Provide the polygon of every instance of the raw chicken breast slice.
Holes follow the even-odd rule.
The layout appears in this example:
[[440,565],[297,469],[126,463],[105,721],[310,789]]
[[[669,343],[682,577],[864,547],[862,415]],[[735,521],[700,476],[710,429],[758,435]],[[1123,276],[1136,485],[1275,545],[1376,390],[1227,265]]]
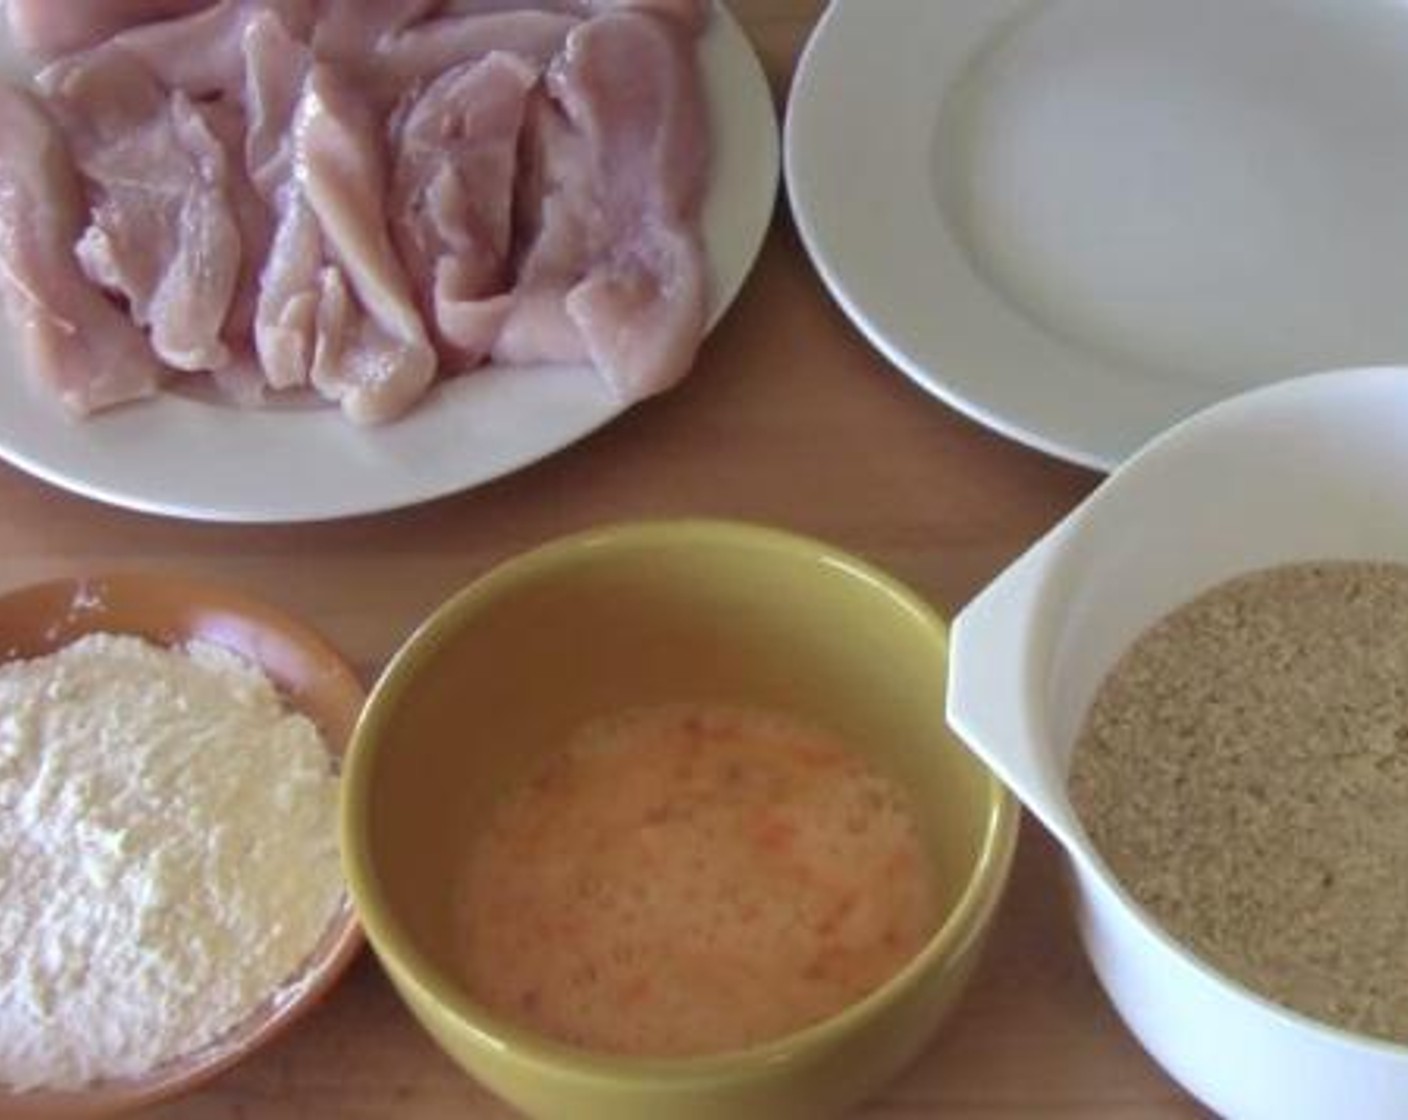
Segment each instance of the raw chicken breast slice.
[[[281,213],[261,279],[254,331],[256,349],[270,386],[280,390],[311,386],[362,423],[389,419],[414,402],[434,373],[434,358],[414,309],[398,312],[398,304],[410,302],[409,283],[395,278],[400,266],[390,249],[380,200],[382,172],[372,115],[327,65],[315,67],[311,50],[291,38],[277,20],[259,19],[247,29],[251,126],[247,155],[260,191]],[[338,251],[345,251],[363,279],[371,304],[386,312],[384,323],[368,312],[351,286]],[[364,218],[369,230],[359,235],[355,223]]]
[[382,45],[386,38],[426,18],[442,6],[444,0],[319,0],[320,9],[312,43],[319,58],[346,65],[365,57]]
[[29,94],[0,85],[0,295],[20,341],[27,369],[52,388],[69,411],[80,415],[150,395],[158,386],[163,372],[141,332],[81,274],[71,251],[84,222],[84,203],[81,186],[58,127]]
[[310,382],[326,396],[336,400],[351,375],[346,367],[356,348],[353,344],[362,319],[356,307],[342,271],[333,264],[320,269],[316,278],[317,302],[314,330],[314,347],[310,369]]
[[167,19],[128,30],[114,38],[110,45],[119,47],[142,62],[162,84],[199,99],[220,95],[243,104],[246,73],[246,37],[253,22],[273,19],[290,35],[304,41],[311,35],[318,16],[319,0],[220,0],[212,5],[182,18]]
[[342,268],[331,265],[321,270],[318,279],[319,294],[311,382],[327,398],[340,400],[351,418],[362,423],[379,422],[397,414],[384,411],[389,407],[404,408],[392,398],[374,399],[369,394],[387,378],[403,376],[407,360],[407,347],[360,308]]
[[538,195],[538,227],[522,269],[519,297],[494,352],[500,360],[566,359],[574,347],[562,317],[580,334],[579,342],[618,399],[630,402],[673,385],[689,370],[706,322],[707,288],[703,250],[696,231],[707,166],[707,126],[692,46],[678,27],[648,15],[624,12],[596,17],[577,28],[548,74],[548,87],[560,116],[550,106],[535,113],[537,169],[528,189]]
[[570,37],[566,49],[549,71],[547,85],[571,125],[583,136],[595,164],[601,202],[617,224],[637,215],[654,214],[673,221],[692,222],[697,214],[706,181],[708,150],[707,122],[693,46],[666,24],[638,14],[604,15],[581,25]]
[[126,28],[143,23],[191,13],[209,5],[210,0],[40,0],[7,0],[5,11],[11,37],[19,48],[34,57],[46,60],[101,44]]
[[229,353],[226,361],[209,370],[226,401],[249,408],[264,401],[267,383],[259,363],[254,336],[259,299],[261,274],[274,236],[274,212],[259,196],[244,167],[245,128],[243,111],[224,99],[202,104],[208,122],[224,149],[231,209],[241,246],[233,297],[220,335]]
[[207,107],[195,104],[179,91],[171,96],[170,110],[173,133],[185,156],[186,191],[174,218],[179,224],[175,255],[169,260],[151,299],[150,312],[152,348],[172,367],[187,370],[212,370],[231,363],[231,354],[224,340],[226,321],[232,307],[241,270],[243,248],[229,189],[230,170],[225,148],[214,132]]
[[570,14],[585,18],[614,11],[630,10],[646,12],[670,19],[691,31],[699,31],[707,24],[713,0],[457,0],[449,6],[458,14],[488,14],[532,8],[541,11]]
[[[46,71],[41,80],[52,89],[68,76],[117,48],[136,59],[161,83],[198,99],[224,148],[229,198],[241,248],[233,295],[221,338],[228,352],[224,362],[212,362],[211,372],[226,397],[243,406],[260,402],[266,386],[286,388],[307,383],[309,360],[296,356],[313,345],[294,346],[301,304],[296,300],[276,313],[268,311],[261,281],[266,270],[275,276],[271,296],[288,294],[279,266],[267,269],[275,226],[274,192],[291,177],[291,129],[294,107],[311,62],[310,50],[297,38],[311,35],[318,0],[221,0],[189,15],[140,26],[120,34],[106,48],[61,60]],[[105,270],[96,243],[89,252],[89,268],[115,290],[125,290],[120,270]],[[263,371],[260,353],[268,353],[268,378]]]
[[594,267],[566,297],[566,313],[580,331],[591,360],[619,401],[636,401],[671,386],[690,370],[705,324],[706,284],[702,255],[696,237],[681,227],[658,223],[612,251],[608,259]]
[[391,193],[392,232],[399,254],[419,289],[422,306],[445,356],[463,367],[484,360],[511,305],[506,296],[518,144],[529,94],[540,71],[517,56],[496,52],[479,61],[461,64],[434,81],[393,123],[396,151]]
[[579,282],[610,235],[595,196],[597,186],[594,161],[583,137],[571,127],[555,102],[540,92],[530,100],[522,148],[518,208],[524,216],[518,239],[528,247],[520,262],[511,308],[491,353],[495,361],[506,365],[585,364],[590,360],[585,341],[566,311],[566,295]]
[[[378,423],[398,416],[423,395],[435,376],[437,360],[412,296],[410,283],[392,245],[387,225],[384,157],[374,116],[352,87],[329,66],[320,63],[311,70],[294,121],[295,179],[323,232],[325,260],[337,266],[356,304],[356,322],[346,322],[351,311],[338,316],[345,342],[339,362],[327,363],[327,374],[313,379],[320,392],[339,401],[347,415],[358,423]],[[343,297],[324,280],[321,304]]]
[[450,0],[443,7],[454,15],[484,15],[518,11],[529,9],[541,11],[582,15],[583,11],[581,0]]
[[462,372],[482,363],[491,352],[514,306],[512,294],[505,292],[489,296],[470,296],[475,285],[464,277],[455,259],[446,257],[439,262],[434,273],[432,298],[436,323],[447,362],[454,363],[450,372]]
[[315,214],[295,190],[289,194],[261,274],[254,330],[255,349],[269,384],[276,389],[292,389],[310,384],[317,343],[321,272],[324,268],[323,239]]
[[255,408],[267,402],[267,382],[262,368],[251,346],[247,343],[237,351],[233,352],[229,363],[210,372],[211,380],[223,401],[241,408]]
[[329,399],[355,405],[348,392],[359,378],[374,374],[378,360],[395,360],[396,347],[367,317],[355,300],[341,268],[327,261],[322,230],[314,211],[301,194],[293,193],[281,221],[263,278],[255,333],[257,349],[265,377],[274,389],[284,390],[310,386]]
[[503,316],[490,354],[496,363],[512,366],[557,365],[585,365],[591,362],[589,349],[580,329],[567,312],[566,301],[570,288],[541,284],[537,286],[522,286],[509,297],[511,303]]
[[247,171],[259,194],[271,205],[277,205],[277,195],[293,177],[293,119],[314,59],[310,48],[291,33],[281,18],[272,11],[259,11],[245,26],[242,39],[245,69],[243,80],[246,120],[245,158]]
[[88,181],[93,220],[76,245],[80,263],[90,278],[126,298],[135,321],[149,328],[152,346],[163,362],[182,370],[210,370],[226,364],[231,356],[221,337],[239,274],[241,242],[228,191],[229,160],[211,125],[208,109],[179,92],[168,94],[140,62],[119,49],[104,49],[53,76],[52,102],[71,140],[78,165]]
[[708,23],[712,4],[711,0],[580,0],[590,14],[603,14],[611,12],[632,11],[653,14],[670,20],[691,33],[701,33]]
[[696,224],[707,175],[707,123],[693,45],[673,26],[644,14],[599,16],[578,28],[548,80],[553,93],[594,154],[599,185],[597,196],[612,236],[584,279],[566,298],[567,313],[582,333],[593,362],[619,400],[634,401],[668,387],[688,373],[704,330],[707,311],[706,269]]
[[414,83],[427,81],[459,64],[484,58],[494,51],[513,54],[543,67],[561,50],[570,32],[582,22],[576,14],[528,9],[452,15],[422,21],[382,40],[378,47],[376,64],[382,82],[399,91]]
[[309,386],[318,346],[320,279],[325,263],[322,229],[294,177],[293,122],[314,60],[309,46],[293,37],[277,14],[267,11],[256,14],[244,28],[247,135],[244,143],[247,171],[261,198],[278,212],[277,224],[259,278],[253,332],[255,350],[269,385],[279,391]]

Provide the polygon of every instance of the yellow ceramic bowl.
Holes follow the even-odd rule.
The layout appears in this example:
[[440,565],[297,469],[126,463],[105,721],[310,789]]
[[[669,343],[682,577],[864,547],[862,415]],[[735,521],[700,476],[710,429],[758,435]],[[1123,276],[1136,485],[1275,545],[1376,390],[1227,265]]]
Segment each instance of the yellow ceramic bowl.
[[[408,641],[381,678],[355,732],[344,778],[343,841],[350,887],[369,939],[411,1011],[459,1064],[531,1117],[579,1120],[812,1120],[840,1112],[881,1085],[914,1057],[955,1001],[971,972],[1007,877],[1017,829],[1014,804],[995,780],[948,732],[944,718],[946,627],[920,600],[881,573],[820,543],[765,529],[725,523],[690,521],[621,526],[563,539],[504,564],[447,602]],[[449,899],[473,825],[492,801],[588,719],[636,706],[690,700],[721,701],[786,712],[834,730],[914,791],[945,891],[947,919],[919,955],[891,981],[828,1020],[767,1044],[726,1054],[684,1059],[641,1059],[595,1054],[558,1045],[490,1014],[455,978]]]

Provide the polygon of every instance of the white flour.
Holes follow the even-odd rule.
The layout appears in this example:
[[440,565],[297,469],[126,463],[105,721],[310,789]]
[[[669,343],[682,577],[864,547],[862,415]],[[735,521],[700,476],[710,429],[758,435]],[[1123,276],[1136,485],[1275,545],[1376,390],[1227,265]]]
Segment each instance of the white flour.
[[160,649],[133,638],[94,634],[45,659],[0,665],[0,1081],[13,1088],[69,1088],[100,1079],[132,1077],[209,1044],[243,1021],[299,969],[336,914],[344,895],[336,841],[337,780],[315,729],[306,718],[286,712],[269,681],[247,662],[212,646],[192,645],[189,656]]

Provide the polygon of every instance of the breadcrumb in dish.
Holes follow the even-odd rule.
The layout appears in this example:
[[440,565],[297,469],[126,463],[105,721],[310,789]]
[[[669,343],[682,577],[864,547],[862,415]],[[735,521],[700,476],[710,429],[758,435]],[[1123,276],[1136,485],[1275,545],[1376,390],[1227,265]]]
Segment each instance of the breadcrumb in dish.
[[1408,736],[1408,565],[1373,562],[1329,561],[1288,565],[1247,574],[1214,588],[1166,616],[1137,640],[1100,686],[1075,749],[1070,780],[1071,798],[1090,837],[1118,879],[1169,932],[1223,972],[1270,999],[1334,1026],[1408,1043]]

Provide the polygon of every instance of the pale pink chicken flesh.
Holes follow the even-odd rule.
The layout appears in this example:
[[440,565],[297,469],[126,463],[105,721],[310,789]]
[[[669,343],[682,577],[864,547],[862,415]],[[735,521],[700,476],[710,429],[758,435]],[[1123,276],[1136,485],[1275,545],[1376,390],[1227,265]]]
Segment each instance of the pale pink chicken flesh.
[[600,16],[578,26],[547,76],[552,102],[538,106],[535,118],[537,171],[528,182],[538,226],[523,265],[514,307],[494,353],[505,361],[572,361],[585,351],[618,399],[631,402],[671,386],[688,371],[706,320],[707,296],[703,251],[695,229],[705,178],[706,122],[690,45],[682,30],[649,15],[626,12]]
[[247,124],[245,156],[247,170],[258,191],[271,206],[277,203],[277,193],[291,180],[293,172],[293,120],[305,82],[314,60],[311,48],[294,36],[278,14],[264,10],[251,18],[242,31],[244,62],[243,83]]
[[420,293],[420,303],[434,329],[446,360],[472,366],[487,356],[509,307],[508,271],[519,138],[529,95],[538,78],[539,70],[516,56],[496,51],[480,61],[460,64],[437,79],[405,110],[393,128],[397,146],[391,197],[392,226],[397,248]]
[[[687,30],[698,33],[706,26],[712,4],[710,0],[540,0],[532,6],[540,10],[558,12],[585,18],[613,11],[635,11],[648,12],[674,21]],[[483,14],[523,9],[526,5],[523,0],[460,0],[448,6],[461,13]]]
[[669,387],[688,370],[705,324],[708,282],[697,226],[709,144],[694,52],[711,0],[187,0],[10,0],[7,16],[23,46],[51,64],[39,75],[87,190],[87,216],[70,166],[63,218],[76,226],[64,274],[86,297],[93,322],[115,316],[142,351],[148,384],[166,367],[207,372],[240,403],[256,403],[265,391],[312,387],[361,424],[393,419],[423,397],[436,375],[471,368],[487,358],[510,364],[591,364],[625,403]]
[[386,219],[386,158],[368,106],[331,66],[317,63],[310,72],[294,121],[295,181],[322,228],[328,262],[338,265],[356,306],[338,317],[341,359],[325,378],[313,377],[314,386],[328,398],[337,400],[350,418],[359,423],[379,423],[401,414],[423,394],[436,374],[437,360],[412,295],[409,280],[392,246]]
[[400,89],[424,82],[460,63],[481,59],[494,52],[511,53],[534,65],[545,66],[563,47],[568,35],[580,24],[580,18],[573,14],[528,9],[448,15],[418,23],[380,41],[374,64],[379,81]]
[[[222,0],[182,18],[174,18],[131,28],[113,38],[110,43],[140,60],[163,85],[198,99],[221,94],[244,107],[247,41],[251,26],[262,21],[276,21],[291,37],[304,41],[311,35],[318,16],[319,0]],[[83,54],[60,61],[59,66],[83,65]]]
[[572,128],[555,102],[540,90],[529,104],[523,147],[523,168],[519,180],[522,253],[510,311],[491,352],[495,361],[508,365],[583,364],[590,360],[584,338],[566,311],[566,294],[579,282],[604,237],[595,195],[594,163],[583,136]]
[[275,389],[283,390],[309,386],[318,343],[318,309],[321,296],[320,276],[325,266],[322,234],[314,214],[300,194],[292,193],[287,199],[261,277],[254,332],[255,347],[268,382]]
[[37,58],[48,59],[98,45],[124,29],[142,23],[190,13],[208,5],[211,0],[6,0],[5,13],[12,39],[21,50]]
[[325,267],[322,233],[317,220],[294,181],[293,121],[313,59],[309,47],[291,36],[279,16],[263,11],[250,20],[243,35],[246,64],[246,97],[248,124],[245,145],[247,170],[262,199],[279,214],[259,280],[254,325],[254,347],[270,387],[280,391],[309,386],[317,348],[321,271]]
[[87,64],[49,76],[50,99],[68,134],[79,169],[88,181],[92,220],[77,245],[78,260],[91,280],[125,298],[137,323],[149,328],[153,350],[167,365],[184,370],[211,370],[228,363],[231,356],[221,337],[239,274],[241,241],[229,191],[230,170],[226,150],[212,129],[209,109],[178,92],[169,95],[141,64],[121,50],[102,50]]
[[320,58],[345,64],[370,56],[379,49],[387,38],[424,19],[441,6],[441,0],[322,0],[312,42],[313,47]]
[[711,0],[582,0],[582,6],[592,14],[604,14],[610,12],[632,11],[652,14],[672,21],[691,33],[700,33],[708,22]]
[[0,85],[0,293],[21,345],[26,367],[52,389],[67,409],[80,415],[151,395],[159,386],[163,372],[141,332],[122,311],[101,295],[80,272],[72,250],[86,219],[81,185],[58,127],[29,94]]

